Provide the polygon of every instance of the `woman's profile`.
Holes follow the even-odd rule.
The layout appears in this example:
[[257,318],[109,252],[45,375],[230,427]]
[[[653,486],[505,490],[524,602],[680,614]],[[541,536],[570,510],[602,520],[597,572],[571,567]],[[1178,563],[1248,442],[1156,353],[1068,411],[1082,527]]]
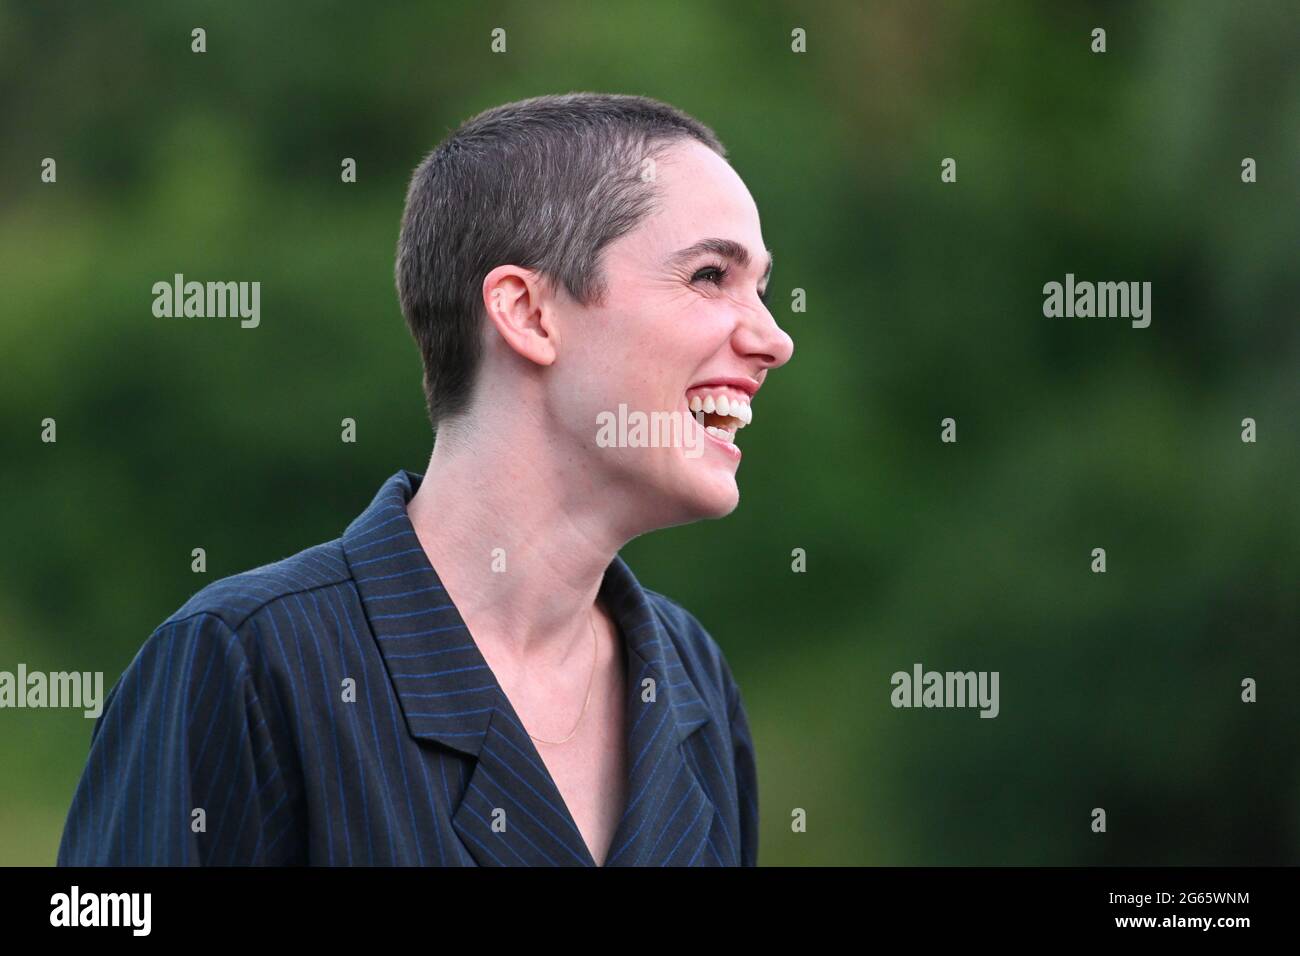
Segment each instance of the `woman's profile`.
[[[758,838],[757,764],[742,696],[720,647],[690,611],[639,583],[618,552],[645,532],[728,514],[737,507],[740,450],[768,372],[790,360],[794,344],[765,306],[771,264],[755,203],[712,130],[668,104],[638,96],[574,93],[506,103],[466,120],[423,159],[411,178],[397,244],[396,281],[401,310],[422,359],[424,398],[436,436],[425,473],[397,470],[338,539],[204,587],[152,634],[108,695],[58,853],[60,864],[575,865],[756,865]],[[702,556],[691,561],[727,588],[734,577]]]

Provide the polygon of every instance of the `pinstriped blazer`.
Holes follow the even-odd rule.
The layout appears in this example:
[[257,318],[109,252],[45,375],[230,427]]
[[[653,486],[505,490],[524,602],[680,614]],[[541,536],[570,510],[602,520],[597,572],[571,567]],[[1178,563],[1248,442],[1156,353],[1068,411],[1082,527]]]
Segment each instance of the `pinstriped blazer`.
[[[58,857],[59,865],[596,865],[550,774],[420,546],[405,509],[422,476],[403,470],[392,476],[341,537],[266,566],[214,582],[197,593],[150,636],[111,690],[92,730],[89,756],[69,810]],[[617,555],[599,589],[627,647],[627,803],[604,864],[608,866],[756,865],[758,826],[755,752],[739,689],[716,642],[692,615],[664,596],[643,588]]]

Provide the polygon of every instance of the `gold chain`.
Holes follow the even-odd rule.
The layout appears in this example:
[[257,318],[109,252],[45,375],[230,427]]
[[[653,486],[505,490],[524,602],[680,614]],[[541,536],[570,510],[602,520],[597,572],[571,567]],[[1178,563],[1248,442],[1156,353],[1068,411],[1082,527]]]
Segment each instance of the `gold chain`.
[[594,621],[595,615],[594,608],[590,618],[591,630],[593,638],[593,662],[585,702],[574,729],[564,738],[560,740],[547,740],[528,734],[535,741],[550,744],[562,744],[571,739],[577,731],[586,712],[590,702],[596,664],[598,641]]

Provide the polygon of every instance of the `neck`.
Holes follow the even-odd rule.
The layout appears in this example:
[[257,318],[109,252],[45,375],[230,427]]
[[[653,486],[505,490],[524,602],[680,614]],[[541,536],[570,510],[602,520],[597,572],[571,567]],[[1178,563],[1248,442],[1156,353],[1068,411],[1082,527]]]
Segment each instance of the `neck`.
[[604,573],[620,548],[634,535],[623,535],[611,526],[610,488],[601,493],[596,476],[572,473],[572,457],[553,447],[539,447],[534,436],[499,419],[490,426],[438,437],[422,484],[408,504],[408,514],[422,546],[454,604],[479,643],[486,640],[516,661],[558,666],[590,654],[590,620]]

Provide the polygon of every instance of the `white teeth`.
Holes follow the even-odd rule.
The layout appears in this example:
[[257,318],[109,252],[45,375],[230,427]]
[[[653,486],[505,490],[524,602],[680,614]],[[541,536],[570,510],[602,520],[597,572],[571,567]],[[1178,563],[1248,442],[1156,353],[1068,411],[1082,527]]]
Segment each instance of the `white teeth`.
[[720,394],[716,395],[710,394],[696,394],[689,399],[689,408],[692,413],[705,413],[716,414],[735,418],[742,427],[753,422],[752,408],[747,399]]
[[713,426],[705,426],[705,431],[719,440],[730,443],[734,441],[733,435],[730,431]]

